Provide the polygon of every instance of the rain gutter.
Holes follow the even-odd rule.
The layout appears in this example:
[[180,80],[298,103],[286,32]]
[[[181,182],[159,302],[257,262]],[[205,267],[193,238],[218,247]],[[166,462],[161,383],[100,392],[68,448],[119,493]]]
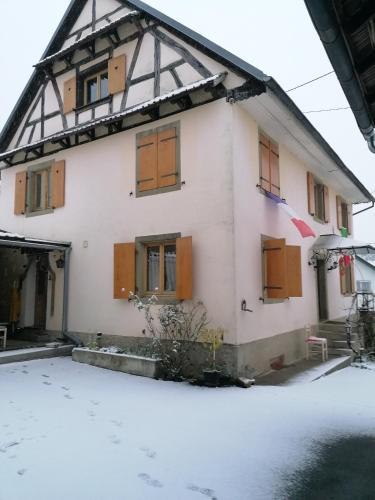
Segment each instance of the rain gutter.
[[358,126],[366,141],[371,152],[375,154],[375,137],[374,124],[365,99],[363,90],[361,86],[352,61],[350,52],[343,36],[332,1],[322,0],[305,0],[306,6],[316,30],[325,49],[357,122]]

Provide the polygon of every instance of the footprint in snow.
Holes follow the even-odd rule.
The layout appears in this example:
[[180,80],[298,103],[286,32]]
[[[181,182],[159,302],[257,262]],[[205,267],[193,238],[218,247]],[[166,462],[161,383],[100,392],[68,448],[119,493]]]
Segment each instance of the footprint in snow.
[[207,488],[203,488],[193,484],[189,484],[187,487],[188,490],[198,492],[205,496],[209,497],[212,500],[218,500],[218,498],[217,498],[214,490]]
[[62,389],[66,391],[69,391],[71,389],[69,387],[65,386],[61,386]]
[[95,400],[90,400],[90,404],[91,403],[96,406],[100,404],[100,402]]
[[64,398],[72,400],[74,398],[68,394],[64,394]]
[[22,468],[24,469],[19,469],[17,472],[18,475],[23,476],[27,470],[26,468]]
[[91,410],[87,412],[90,417],[95,417],[96,415],[97,414],[93,411]]
[[44,381],[43,383],[44,385],[48,385],[48,386],[52,385],[52,383],[47,381]]
[[0,446],[0,452],[5,453],[7,452],[7,449],[18,445],[20,444],[20,441],[9,441],[11,442],[4,443],[4,444]]
[[155,451],[151,450],[150,449],[146,447],[143,447],[139,449],[144,452],[148,458],[152,458],[152,459],[156,457],[156,455],[157,455]]
[[43,374],[42,373],[42,377],[49,378],[50,378],[49,375]]
[[24,374],[28,374],[29,372],[26,370],[22,370],[23,375]]
[[17,458],[17,455],[12,455],[8,456],[8,459],[13,459]]
[[116,435],[112,435],[111,437],[110,435],[110,439],[113,444],[120,444],[121,442],[121,441]]
[[123,426],[123,422],[116,420],[111,420],[110,422],[114,424],[114,425],[118,427],[122,427]]
[[140,473],[139,472],[138,477],[148,485],[153,487],[162,488],[163,486],[163,484],[159,481],[156,479],[151,478],[148,474],[144,473]]

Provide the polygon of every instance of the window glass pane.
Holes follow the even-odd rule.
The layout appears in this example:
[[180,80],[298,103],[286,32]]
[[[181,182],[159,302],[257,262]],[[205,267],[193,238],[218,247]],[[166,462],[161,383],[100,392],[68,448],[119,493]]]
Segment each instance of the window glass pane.
[[158,246],[147,247],[147,290],[155,292],[159,291],[160,287],[159,283],[160,269],[160,247]]
[[34,197],[34,201],[35,209],[39,209],[42,208],[42,175],[41,173],[37,173],[34,177],[35,189]]
[[341,205],[342,217],[342,223],[343,227],[348,228],[348,212],[346,203],[342,203]]
[[324,210],[324,186],[321,184],[315,184],[314,188],[315,196],[315,214],[317,218],[323,221],[325,217]]
[[164,291],[176,291],[176,247],[175,243],[170,245],[165,245],[164,250]]
[[97,99],[97,79],[96,77],[92,79],[91,79],[86,82],[86,90],[87,100],[87,104],[89,104],[96,101]]
[[105,73],[100,76],[100,98],[103,98],[108,96],[108,73]]

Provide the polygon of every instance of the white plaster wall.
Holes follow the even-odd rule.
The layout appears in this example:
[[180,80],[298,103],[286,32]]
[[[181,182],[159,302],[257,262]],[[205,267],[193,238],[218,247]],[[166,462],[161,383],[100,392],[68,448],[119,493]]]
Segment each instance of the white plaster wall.
[[[70,149],[56,157],[66,160],[66,195],[65,206],[51,214],[27,218],[13,215],[14,184],[16,172],[26,168],[21,166],[4,171],[2,191],[5,195],[0,197],[0,226],[28,235],[72,242],[69,317],[69,331],[95,332],[99,330],[109,334],[132,335],[140,334],[144,324],[143,316],[126,301],[113,300],[113,243],[133,241],[138,236],[179,232],[184,236],[193,236],[194,276],[194,298],[204,300],[213,326],[222,326],[226,331],[226,342],[235,342],[233,299],[234,295],[233,268],[233,212],[231,122],[231,108],[223,100],[156,122],[152,127],[179,120],[181,124],[181,165],[182,179],[186,184],[179,191],[137,198],[128,194],[135,191],[136,133],[148,129],[151,125],[139,127],[83,146]],[[83,241],[88,241],[88,247],[84,248]]]
[[[302,238],[286,214],[279,210],[275,203],[262,194],[256,186],[259,182],[258,126],[250,116],[237,105],[232,105],[231,109],[233,114],[234,132],[234,189],[236,194],[234,203],[235,225],[235,262],[236,290],[235,299],[238,340],[242,343],[301,328],[308,324],[317,324],[318,318],[316,275],[312,266],[308,266],[309,251],[314,242],[313,238]],[[286,238],[287,244],[302,246],[302,266],[303,298],[291,298],[281,303],[265,304],[258,299],[262,296],[262,267],[261,234],[277,238]],[[317,235],[331,233],[333,225],[336,226],[335,193],[330,185],[330,203],[331,221],[328,225],[317,222],[307,213],[307,196],[306,177],[308,168],[280,144],[279,147],[280,161],[281,194],[302,219],[311,226]],[[338,270],[327,273],[329,318],[336,318],[344,315],[349,301],[340,294]],[[240,301],[246,299],[248,308],[254,313],[240,312]]]

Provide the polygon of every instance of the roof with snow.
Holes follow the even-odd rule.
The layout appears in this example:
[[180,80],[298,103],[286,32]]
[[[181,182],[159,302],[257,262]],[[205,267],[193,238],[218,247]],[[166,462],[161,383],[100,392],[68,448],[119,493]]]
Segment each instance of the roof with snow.
[[[117,0],[121,3],[139,12],[145,19],[155,20],[170,31],[205,54],[220,62],[232,71],[243,77],[252,84],[258,85],[259,91],[264,93],[268,91],[274,94],[286,110],[291,113],[310,136],[318,143],[320,147],[329,158],[336,163],[338,167],[343,173],[358,189],[364,196],[366,201],[375,202],[374,197],[348,168],[287,94],[272,77],[265,75],[262,71],[199,34],[148,5],[140,0]],[[78,17],[85,4],[86,0],[72,0],[67,10],[42,57],[14,108],[0,135],[0,151],[5,152],[13,135],[21,122],[24,115],[24,111],[31,103],[35,96],[38,89],[42,83],[44,75],[41,69],[63,53],[61,46]],[[110,24],[104,28],[112,29]],[[100,36],[100,30],[94,36]],[[73,50],[69,47],[63,50]],[[125,15],[122,22],[126,22]],[[92,37],[92,33],[86,37]],[[139,15],[133,12],[132,15]]]
[[54,241],[50,240],[38,239],[0,229],[0,246],[11,247],[19,247],[38,248],[42,250],[63,250],[69,248],[72,244],[68,242]]

